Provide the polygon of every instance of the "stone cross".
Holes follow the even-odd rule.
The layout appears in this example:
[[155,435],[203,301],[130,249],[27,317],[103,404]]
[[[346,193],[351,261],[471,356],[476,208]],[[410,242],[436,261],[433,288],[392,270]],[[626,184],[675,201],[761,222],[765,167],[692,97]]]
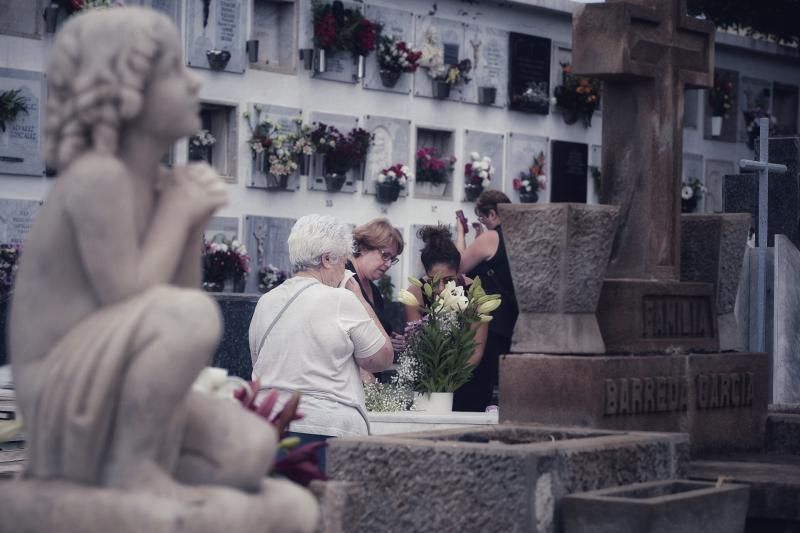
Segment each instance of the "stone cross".
[[740,169],[745,170],[757,170],[759,174],[758,240],[757,284],[756,323],[756,335],[754,340],[751,344],[750,349],[762,352],[766,350],[765,341],[766,278],[766,266],[768,242],[768,183],[770,171],[779,174],[787,173],[787,169],[785,165],[769,163],[769,144],[768,140],[769,124],[769,118],[759,118],[760,133],[759,144],[759,161],[740,159]]
[[606,278],[650,280],[680,280],[680,196],[682,169],[682,129],[684,110],[684,91],[688,88],[710,87],[713,81],[714,26],[710,23],[686,15],[685,0],[610,0],[602,4],[588,4],[577,7],[573,21],[573,72],[603,80],[602,203],[621,206],[620,222]]

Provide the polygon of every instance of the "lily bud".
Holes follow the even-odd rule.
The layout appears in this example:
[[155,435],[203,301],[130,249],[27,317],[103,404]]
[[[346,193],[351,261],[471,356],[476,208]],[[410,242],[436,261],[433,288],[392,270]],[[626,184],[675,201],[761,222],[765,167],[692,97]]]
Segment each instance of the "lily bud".
[[418,306],[420,305],[416,297],[406,289],[400,289],[398,293],[398,300],[405,305],[410,306]]
[[409,276],[408,279],[409,283],[410,283],[414,286],[420,288],[422,288],[423,285],[421,281],[413,276]]
[[494,318],[490,315],[486,315],[481,314],[479,317],[480,322],[485,323],[491,322],[490,321]]
[[484,314],[489,314],[495,310],[501,305],[502,301],[499,297],[498,299],[488,301],[478,306],[477,310],[479,314],[483,315]]

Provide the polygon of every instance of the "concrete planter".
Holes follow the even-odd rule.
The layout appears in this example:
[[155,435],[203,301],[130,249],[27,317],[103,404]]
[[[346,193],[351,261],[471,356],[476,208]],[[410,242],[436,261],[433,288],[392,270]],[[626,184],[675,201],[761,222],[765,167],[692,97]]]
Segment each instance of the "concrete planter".
[[561,512],[565,533],[740,533],[744,531],[749,497],[749,486],[727,484],[716,488],[715,483],[676,480],[666,480],[636,484],[570,495],[562,500]]
[[595,315],[616,229],[619,210],[617,206],[573,204],[503,204],[499,206],[514,286],[520,312],[512,339],[512,352],[550,354],[605,353],[605,347]]

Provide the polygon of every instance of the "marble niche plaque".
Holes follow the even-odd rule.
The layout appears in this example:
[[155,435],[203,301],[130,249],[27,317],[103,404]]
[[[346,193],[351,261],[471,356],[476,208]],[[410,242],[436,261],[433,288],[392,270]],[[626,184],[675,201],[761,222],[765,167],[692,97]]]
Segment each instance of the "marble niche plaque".
[[774,85],[773,104],[773,115],[777,121],[776,130],[776,135],[796,135],[798,132],[798,87],[793,85],[783,84],[776,81]]
[[[399,41],[403,41],[412,47],[414,43],[414,17],[412,12],[393,8],[371,5],[365,5],[365,17],[372,21],[383,25],[382,33]],[[366,59],[366,69],[363,87],[367,89],[409,94],[412,92],[413,74],[409,73],[402,73],[399,79],[394,87],[388,87],[384,85],[381,79],[377,57],[377,53],[372,53]]]
[[[343,135],[347,135],[352,129],[359,126],[359,119],[353,116],[336,114],[321,112],[310,112],[310,118],[312,128],[321,123],[332,126],[338,129]],[[318,191],[327,191],[324,175],[324,156],[318,155],[312,156],[311,172],[308,179],[308,189]],[[362,169],[356,169],[348,170],[346,180],[344,185],[339,192],[344,193],[352,193],[356,192],[356,182],[360,177]]]
[[[471,55],[465,51],[465,29],[463,23],[456,21],[423,15],[417,15],[415,23],[415,47],[421,50],[425,49],[425,43],[434,36],[438,35],[439,48],[443,56],[445,65],[455,65],[463,59],[471,59]],[[414,75],[414,96],[433,98],[432,79],[427,68],[420,67]],[[451,87],[448,100],[460,101],[464,99],[466,88],[462,82]],[[468,77],[473,77],[473,73],[469,73]]]
[[684,107],[684,128],[694,129],[698,129],[699,99],[706,92],[698,90],[685,90]]
[[[464,130],[464,146],[463,157],[459,165],[461,170],[455,175],[461,175],[464,180],[464,184],[466,184],[465,165],[471,161],[470,153],[477,152],[482,159],[485,156],[490,157],[495,170],[493,178],[491,180],[490,189],[503,190],[504,178],[504,152],[505,136],[504,134],[471,130]],[[462,200],[464,194],[462,189]]]
[[[356,74],[355,59],[351,52],[346,51],[334,53],[326,53],[327,64],[325,72],[312,74],[315,78],[352,84],[358,81],[355,77]],[[361,9],[359,3],[347,1],[342,2],[344,9],[357,10]],[[329,4],[329,1],[322,2],[322,4]],[[313,44],[313,30],[311,36]]]
[[475,104],[479,103],[478,93],[480,87],[491,87],[496,89],[496,97],[493,107],[505,107],[507,101],[508,79],[508,45],[509,41],[508,32],[500,29],[473,24],[467,24],[465,28],[465,48],[467,57],[472,61],[473,69],[471,74],[472,80],[464,89],[464,102]]
[[[531,35],[516,33],[509,33],[509,108],[527,113],[548,114],[551,90],[550,83],[551,40]],[[533,96],[523,96],[530,88]]]
[[7,174],[34,176],[42,176],[44,172],[44,163],[42,159],[42,136],[44,120],[45,86],[45,77],[43,73],[30,71],[0,68],[0,94],[7,91],[20,90],[19,95],[26,100],[27,113],[18,113],[14,120],[5,121],[4,128],[0,128],[0,175]]
[[239,234],[239,220],[237,217],[213,216],[208,223],[204,232],[204,238],[206,242],[238,239]]
[[[187,2],[187,23],[186,32],[188,55],[188,65],[199,68],[211,69],[206,52],[210,50],[222,50],[230,53],[230,58],[223,71],[234,73],[243,73],[246,61],[245,52],[245,27],[246,13],[244,0],[210,0],[208,4],[200,1]],[[208,11],[204,9],[208,5]]]
[[[297,131],[298,126],[293,119],[302,116],[302,109],[266,104],[255,104],[250,103],[247,107],[250,116],[249,120],[254,128],[257,122],[267,119],[280,125],[283,130],[288,132]],[[302,166],[293,174],[288,176],[286,189],[269,189],[277,184],[276,178],[264,172],[260,160],[265,157],[265,153],[254,159],[248,147],[249,160],[251,165],[250,179],[247,186],[253,188],[258,188],[274,190],[296,191],[300,186],[300,178]],[[249,140],[252,132],[245,122],[246,135]],[[256,112],[256,105],[261,109]],[[242,119],[246,122],[249,119]]]
[[42,15],[42,0],[0,0],[0,32],[2,34],[24,37],[35,38],[41,38]]
[[550,202],[556,202],[587,203],[588,161],[588,144],[563,141],[552,141],[551,145],[550,180],[551,191]]
[[0,198],[0,244],[7,244],[22,245],[33,223],[38,210],[42,204],[42,202],[35,200]]
[[706,160],[705,183],[707,190],[705,197],[705,212],[710,213],[720,213],[724,212],[723,197],[723,192],[724,176],[734,174],[734,163],[730,161],[718,160],[710,160]]
[[[519,193],[513,189],[513,179],[519,177],[520,173],[527,172],[532,165],[535,158],[543,151],[545,155],[545,168],[549,168],[548,141],[547,137],[518,132],[508,132],[508,147],[506,153],[506,166],[508,178],[503,183],[503,190],[513,202],[519,202]],[[545,170],[545,174],[548,178],[548,183],[545,189],[538,192],[539,196],[538,202],[541,203],[549,201],[550,182],[549,173]]]
[[245,290],[248,293],[258,293],[258,271],[263,267],[270,265],[284,271],[290,276],[292,272],[288,248],[288,238],[296,219],[250,215],[246,215],[244,219],[244,234],[242,238],[251,259],[250,268]]
[[[411,120],[367,115],[365,121],[365,129],[374,135],[373,143],[368,153],[363,190],[364,194],[375,194],[375,180],[381,170],[399,163],[413,168],[410,151]],[[400,197],[406,197],[410,184],[400,191]]]
[[[689,184],[693,180],[698,180],[701,184],[705,185],[703,169],[703,156],[698,154],[684,153],[682,167],[683,175],[682,179],[683,183]],[[698,202],[696,212],[700,213],[705,212],[705,195],[702,195]]]

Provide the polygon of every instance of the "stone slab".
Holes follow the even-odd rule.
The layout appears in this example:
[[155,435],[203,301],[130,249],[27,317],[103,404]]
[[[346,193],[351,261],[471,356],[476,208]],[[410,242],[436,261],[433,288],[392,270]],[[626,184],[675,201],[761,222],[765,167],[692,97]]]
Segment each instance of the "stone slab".
[[684,283],[669,281],[655,281],[620,279],[606,279],[601,292],[597,312],[598,323],[606,346],[606,352],[630,354],[662,353],[713,352],[719,350],[714,285],[707,283]]
[[367,502],[349,525],[348,532],[485,532],[489,531],[553,533],[557,532],[556,511],[560,498],[570,493],[638,482],[684,476],[689,444],[685,435],[604,431],[529,425],[501,425],[496,427],[440,431],[392,436],[336,438],[330,441],[327,456],[328,473],[332,479],[352,483],[356,501]]
[[499,421],[498,411],[486,413],[474,412],[430,413],[415,411],[401,411],[399,412],[369,412],[368,417],[371,435],[384,435],[461,428],[475,426],[496,425]]
[[[798,182],[789,178],[786,174],[782,175],[772,174],[769,179],[768,190],[768,243],[770,247],[774,246],[774,235],[779,234],[787,235],[793,242],[798,243],[798,215],[800,211],[800,204],[798,200]],[[758,239],[758,176],[754,174],[739,174],[724,176],[723,193],[723,208],[726,213],[750,213],[753,221],[753,228]],[[775,161],[770,157],[771,163]]]
[[249,326],[257,303],[261,295],[257,294],[212,293],[220,308],[223,319],[223,334],[217,350],[212,359],[212,366],[224,368],[231,374],[249,381],[252,376],[252,363],[250,353],[248,335]]
[[500,421],[512,423],[531,422],[623,430],[686,432],[690,435],[693,455],[731,449],[760,449],[763,440],[767,406],[767,354],[748,353],[657,356],[553,356],[531,354],[515,354],[503,356],[500,362]]
[[749,496],[749,486],[729,484],[715,487],[715,483],[680,480],[668,480],[642,483],[566,496],[561,507],[564,520],[564,533],[669,533],[673,532],[740,533],[744,532]]
[[800,410],[800,406],[796,404],[789,409],[784,409],[781,411],[776,411],[772,405],[768,414],[766,423],[765,450],[772,453],[789,454],[800,456]]
[[800,251],[785,235],[775,235],[774,261],[773,354],[772,366],[773,386],[772,401],[778,403],[800,403],[800,290]]

